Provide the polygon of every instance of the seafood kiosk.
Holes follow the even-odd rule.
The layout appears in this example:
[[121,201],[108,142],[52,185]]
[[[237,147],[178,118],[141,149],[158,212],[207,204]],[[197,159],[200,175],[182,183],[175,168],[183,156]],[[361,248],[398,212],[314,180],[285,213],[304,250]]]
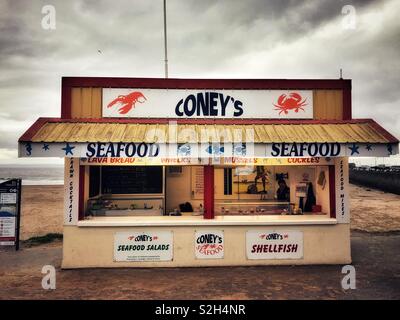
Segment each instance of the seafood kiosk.
[[109,78],[66,77],[61,80],[61,118],[40,118],[19,138],[19,157],[63,157],[65,161],[65,191],[62,268],[109,267],[159,267],[303,264],[346,264],[351,262],[348,157],[388,157],[398,153],[398,140],[373,120],[352,118],[351,80],[207,79]]

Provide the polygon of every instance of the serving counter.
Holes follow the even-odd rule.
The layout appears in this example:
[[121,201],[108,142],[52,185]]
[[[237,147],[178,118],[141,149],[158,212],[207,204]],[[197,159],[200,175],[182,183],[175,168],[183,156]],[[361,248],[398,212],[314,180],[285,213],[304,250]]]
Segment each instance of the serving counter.
[[290,202],[276,201],[261,200],[261,201],[248,200],[236,201],[229,201],[225,200],[223,201],[217,201],[215,204],[215,213],[218,215],[271,215],[292,214],[292,208],[294,204],[291,205]]

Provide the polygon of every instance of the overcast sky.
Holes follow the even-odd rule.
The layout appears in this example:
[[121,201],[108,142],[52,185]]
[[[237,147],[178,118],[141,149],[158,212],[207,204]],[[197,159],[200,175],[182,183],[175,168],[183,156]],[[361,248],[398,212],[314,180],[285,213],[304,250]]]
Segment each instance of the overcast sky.
[[[169,60],[169,77],[212,78],[339,78],[339,69],[343,68],[343,76],[353,80],[353,116],[359,118],[373,118],[396,136],[400,138],[400,18],[400,0],[379,1],[299,0],[252,1],[234,0],[215,1],[181,0],[167,0]],[[164,77],[163,52],[163,21],[162,0],[96,0],[46,1],[0,0],[0,163],[22,163],[21,159],[17,160],[17,139],[39,116],[60,116],[61,76]],[[53,5],[56,11],[56,30],[47,30],[42,27],[42,8],[46,5]],[[352,5],[355,10],[355,26],[342,11],[344,5]],[[25,159],[32,163],[44,163],[44,159]]]

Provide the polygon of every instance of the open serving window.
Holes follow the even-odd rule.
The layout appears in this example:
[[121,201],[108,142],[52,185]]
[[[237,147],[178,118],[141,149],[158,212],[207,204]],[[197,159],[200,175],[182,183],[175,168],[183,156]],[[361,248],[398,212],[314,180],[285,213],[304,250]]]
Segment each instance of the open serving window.
[[155,216],[164,214],[164,203],[165,199],[164,184],[164,167],[160,166],[90,166],[86,172],[89,176],[89,193],[85,205],[85,217],[110,216],[141,216],[151,215]]
[[215,211],[216,215],[291,215],[314,214],[325,215],[329,216],[330,211],[329,196],[329,166],[260,166],[243,166],[216,168],[216,177],[217,181],[215,191]]
[[[214,179],[214,216],[266,216],[289,215],[295,216],[310,215],[329,216],[332,208],[330,187],[334,188],[332,173],[334,166],[324,159],[316,158],[310,161],[311,165],[295,165],[295,159],[289,159],[277,161],[264,159],[262,165],[217,165],[212,168]],[[165,166],[151,165],[147,166],[133,165],[87,165],[82,167],[85,177],[84,181],[89,185],[84,187],[83,219],[90,219],[98,217],[180,216],[202,216],[204,212],[204,167],[200,165]]]

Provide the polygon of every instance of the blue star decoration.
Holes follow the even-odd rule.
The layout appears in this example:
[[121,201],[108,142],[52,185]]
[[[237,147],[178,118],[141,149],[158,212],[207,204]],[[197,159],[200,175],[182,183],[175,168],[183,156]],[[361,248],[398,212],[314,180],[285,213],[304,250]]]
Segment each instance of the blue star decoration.
[[30,156],[32,153],[32,148],[31,143],[26,143],[25,145],[26,155]]
[[391,144],[388,144],[387,147],[388,155],[393,155],[393,149]]
[[348,147],[351,151],[351,156],[356,153],[357,154],[359,154],[359,150],[358,152],[359,146],[357,146],[354,142],[353,145],[349,147]]
[[372,145],[371,144],[367,144],[366,147],[367,150],[370,151],[372,150]]
[[49,149],[49,144],[44,143],[42,149],[46,151],[50,150]]
[[66,146],[63,148],[61,149],[65,151],[65,155],[71,154],[72,156],[73,154],[72,149],[76,148],[74,147],[69,145],[69,143],[66,143]]

